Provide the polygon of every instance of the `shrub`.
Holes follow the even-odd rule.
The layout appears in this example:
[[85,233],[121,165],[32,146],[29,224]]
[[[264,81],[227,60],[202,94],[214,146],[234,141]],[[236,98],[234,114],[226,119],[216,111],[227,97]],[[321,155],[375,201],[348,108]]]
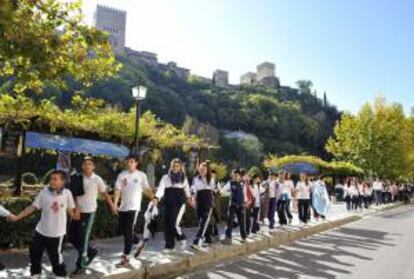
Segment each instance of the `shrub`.
[[30,172],[29,172],[22,174],[22,180],[24,184],[30,185],[34,185],[39,184],[39,180],[35,174]]

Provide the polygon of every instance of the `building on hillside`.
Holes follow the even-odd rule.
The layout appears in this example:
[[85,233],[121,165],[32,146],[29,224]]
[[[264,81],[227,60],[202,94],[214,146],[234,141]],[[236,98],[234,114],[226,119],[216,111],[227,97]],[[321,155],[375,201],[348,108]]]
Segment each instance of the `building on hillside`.
[[155,53],[144,51],[137,51],[127,47],[125,47],[125,55],[134,62],[139,64],[143,63],[150,66],[155,67],[159,64],[158,63],[157,54]]
[[214,70],[212,82],[214,86],[223,87],[227,87],[229,84],[229,73],[226,71],[221,70],[217,69],[215,72]]
[[253,72],[248,72],[244,74],[240,77],[240,84],[249,85],[256,84],[257,80],[257,74]]
[[174,74],[177,77],[181,79],[187,80],[190,75],[190,70],[185,68],[179,67],[178,67],[176,62],[171,61],[166,64],[163,64],[159,63],[158,65],[158,69],[165,72],[169,72]]
[[260,82],[264,79],[270,77],[274,77],[275,75],[275,63],[265,62],[258,65],[257,66],[257,81]]
[[125,45],[126,19],[126,11],[121,10],[100,5],[97,6],[95,13],[95,27],[99,30],[108,32],[109,36],[109,40],[115,52],[123,52]]
[[275,72],[275,64],[270,62],[266,62],[259,64],[257,67],[257,83],[264,86],[269,87],[278,88],[280,85],[279,79],[276,77]]

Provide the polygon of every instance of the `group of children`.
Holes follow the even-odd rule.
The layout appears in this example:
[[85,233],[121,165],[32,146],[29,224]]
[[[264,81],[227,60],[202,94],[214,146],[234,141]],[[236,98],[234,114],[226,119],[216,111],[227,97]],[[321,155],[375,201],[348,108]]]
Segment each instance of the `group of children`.
[[[231,244],[235,223],[239,227],[242,243],[251,234],[259,233],[261,224],[268,223],[270,231],[275,228],[275,211],[281,226],[292,223],[291,205],[293,196],[298,199],[298,209],[300,222],[304,224],[309,222],[312,209],[316,219],[325,217],[330,204],[324,181],[319,178],[312,182],[306,174],[301,174],[300,179],[295,187],[290,175],[285,172],[270,171],[268,178],[264,182],[259,175],[251,175],[243,169],[234,169],[231,174],[231,180],[222,187],[208,161],[201,163],[191,185],[186,175],[183,162],[179,159],[175,159],[171,162],[169,170],[161,179],[154,195],[144,172],[138,170],[139,162],[135,156],[127,156],[126,161],[126,170],[120,173],[115,184],[114,195],[112,199],[102,178],[95,173],[95,163],[93,157],[85,157],[82,164],[82,173],[71,177],[68,184],[65,172],[55,170],[50,175],[49,184],[37,196],[32,204],[16,216],[0,206],[0,216],[6,217],[11,222],[16,222],[37,211],[42,211],[30,249],[30,273],[33,278],[39,278],[41,273],[41,261],[44,250],[48,253],[53,272],[56,276],[67,277],[67,272],[61,253],[63,238],[68,231],[68,239],[79,253],[74,274],[83,273],[99,252],[91,247],[89,242],[97,208],[97,197],[101,195],[113,213],[118,215],[119,230],[125,240],[121,261],[115,265],[120,268],[129,266],[130,256],[134,251],[134,257],[138,257],[143,250],[148,239],[148,220],[157,215],[158,207],[163,206],[164,218],[165,253],[172,252],[179,241],[181,247],[186,247],[186,237],[181,227],[181,221],[187,206],[196,208],[199,227],[191,247],[196,250],[220,240],[219,227],[221,211],[220,207],[222,195],[229,195],[227,226],[221,243]],[[145,217],[144,239],[140,240],[135,232],[135,227],[141,207],[142,196],[145,192],[150,201]],[[71,220],[67,223],[67,214]]]
[[345,180],[344,183],[340,182],[335,188],[340,188],[343,192],[343,198],[346,203],[347,210],[368,209],[373,203],[378,205],[399,200],[405,200],[408,196],[408,186],[388,181],[384,182],[377,178],[371,184],[361,179],[352,177]]

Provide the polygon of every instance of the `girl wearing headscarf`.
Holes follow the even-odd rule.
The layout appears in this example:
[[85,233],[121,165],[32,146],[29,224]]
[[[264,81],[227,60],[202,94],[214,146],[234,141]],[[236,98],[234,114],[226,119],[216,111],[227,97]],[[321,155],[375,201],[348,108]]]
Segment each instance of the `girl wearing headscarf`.
[[186,202],[190,202],[190,190],[188,181],[184,171],[183,162],[179,159],[173,159],[170,164],[170,168],[167,174],[163,176],[158,186],[154,201],[155,206],[163,198],[164,212],[164,221],[165,247],[166,251],[172,251],[175,247],[175,239],[181,242],[182,246],[185,246],[186,237],[182,231],[180,224],[186,208]]

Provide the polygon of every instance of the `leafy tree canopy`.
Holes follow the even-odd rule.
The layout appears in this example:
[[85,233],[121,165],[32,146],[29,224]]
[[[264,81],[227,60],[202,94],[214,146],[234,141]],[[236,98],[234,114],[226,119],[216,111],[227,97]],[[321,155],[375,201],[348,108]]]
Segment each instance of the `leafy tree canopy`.
[[81,1],[70,1],[66,2],[55,0],[6,0],[0,2],[0,74],[1,80],[0,93],[9,92],[19,93],[26,92],[42,92],[46,83],[63,89],[67,88],[66,78],[69,76],[84,85],[89,86],[95,81],[114,74],[120,68],[114,57],[106,34],[82,23]]
[[373,104],[365,104],[356,115],[344,114],[342,118],[336,125],[334,129],[334,134],[328,141],[325,148],[334,155],[336,159],[349,161],[360,166],[371,174],[382,176],[389,178],[397,178],[407,175],[407,160],[410,153],[413,149],[410,143],[410,137],[412,141],[412,128],[410,128],[408,119],[405,116],[402,106],[398,104],[388,104],[384,98],[378,97]]

